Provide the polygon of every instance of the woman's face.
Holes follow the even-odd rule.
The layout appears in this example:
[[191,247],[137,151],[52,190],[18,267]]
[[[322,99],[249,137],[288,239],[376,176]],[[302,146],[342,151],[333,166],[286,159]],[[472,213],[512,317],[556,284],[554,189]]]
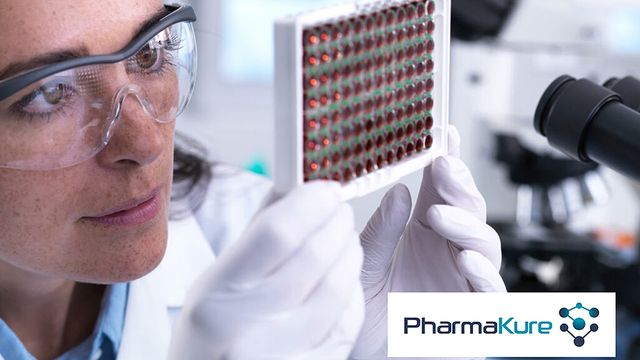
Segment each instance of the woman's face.
[[[0,168],[0,272],[30,274],[93,283],[109,283],[127,281],[138,278],[151,271],[159,262],[164,254],[167,238],[167,210],[172,178],[174,124],[158,124],[144,113],[138,102],[129,96],[114,134],[107,146],[93,158],[72,167],[47,171],[29,171]],[[114,53],[128,44],[146,21],[163,9],[162,0],[82,0],[30,1],[0,0],[0,74],[7,66],[23,63],[31,59],[62,51],[81,51],[92,55]],[[111,217],[103,217],[123,208],[129,209],[155,195],[152,199],[130,211],[131,217],[118,213]]]

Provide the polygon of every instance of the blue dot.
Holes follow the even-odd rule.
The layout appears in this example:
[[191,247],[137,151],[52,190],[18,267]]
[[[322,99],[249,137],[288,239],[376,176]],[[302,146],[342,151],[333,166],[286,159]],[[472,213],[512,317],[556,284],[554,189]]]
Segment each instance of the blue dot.
[[582,309],[583,307],[582,303],[577,303],[576,306],[577,309]]
[[579,336],[574,339],[574,345],[577,347],[582,347],[584,345],[585,341],[583,337]]
[[565,318],[569,316],[569,310],[566,308],[561,308],[559,312],[560,316],[563,318]]
[[568,325],[566,324],[561,324],[560,329],[563,333],[564,332],[568,331]]
[[589,310],[589,315],[593,318],[595,318],[599,316],[599,309],[595,308],[593,308]]
[[573,322],[573,327],[577,330],[581,330],[585,328],[586,324],[584,319],[582,318],[576,318]]
[[597,332],[599,330],[599,326],[596,324],[591,324],[590,326],[590,330],[593,332]]

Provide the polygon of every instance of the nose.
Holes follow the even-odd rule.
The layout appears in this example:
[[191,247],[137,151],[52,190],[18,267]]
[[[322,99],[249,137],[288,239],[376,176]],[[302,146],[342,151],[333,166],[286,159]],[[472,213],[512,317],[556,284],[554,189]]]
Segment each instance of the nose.
[[137,166],[143,166],[154,162],[167,148],[172,146],[173,123],[166,124],[158,123],[145,111],[144,104],[146,98],[140,90],[130,91],[124,90],[115,105],[114,117],[107,125],[104,140],[107,144],[95,158],[102,166],[118,168]]

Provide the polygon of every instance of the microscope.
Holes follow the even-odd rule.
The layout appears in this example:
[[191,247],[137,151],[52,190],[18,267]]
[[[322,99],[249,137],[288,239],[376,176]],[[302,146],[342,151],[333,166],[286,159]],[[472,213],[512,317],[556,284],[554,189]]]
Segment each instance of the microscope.
[[[640,162],[634,147],[637,133],[628,128],[640,107],[640,89],[632,78],[605,80],[612,74],[639,74],[640,47],[634,45],[638,36],[623,36],[624,30],[635,27],[640,9],[638,1],[616,0],[605,2],[594,0],[452,0],[452,34],[457,39],[452,46],[452,95],[451,118],[463,135],[462,155],[474,174],[478,186],[488,201],[490,225],[496,229],[502,240],[503,264],[501,273],[510,292],[573,292],[612,291],[618,294],[618,357],[640,359],[640,298],[636,290],[640,282],[640,267],[634,245],[623,248],[606,244],[596,233],[597,223],[631,230],[635,225],[638,200],[628,180],[612,171],[631,176]],[[587,80],[576,80],[566,76],[554,81],[561,73],[572,73]],[[530,126],[535,114],[537,132]],[[631,161],[636,156],[637,165]]]
[[550,144],[576,160],[585,163],[601,163],[633,179],[640,180],[640,80],[630,76],[623,79],[613,78],[601,86],[587,79],[578,80],[566,74],[555,80],[544,93],[535,114],[534,126],[539,133],[547,138]]
[[[545,91],[538,105],[534,119],[534,126],[537,132],[547,138],[550,145],[560,150],[573,159],[584,164],[603,164],[630,178],[640,181],[640,80],[631,76],[620,79],[615,77],[607,81],[601,86],[587,79],[578,79],[565,75],[556,79]],[[636,261],[631,266],[614,270],[609,269],[608,275],[603,277],[603,284],[619,293],[619,300],[635,310],[640,309],[640,297],[635,290],[640,284],[640,267]],[[628,282],[626,287],[620,286],[622,282]]]
[[[615,17],[629,6],[624,0],[616,0],[603,7],[602,2],[565,0],[555,1],[515,0],[452,0],[452,33],[455,38],[452,55],[452,96],[451,117],[453,124],[459,127],[463,136],[463,158],[469,165],[480,189],[489,201],[489,222],[502,237],[504,260],[503,275],[511,291],[594,291],[596,273],[589,273],[596,258],[610,249],[603,249],[590,232],[593,224],[582,220],[584,213],[608,202],[610,197],[619,194],[618,184],[603,176],[602,166],[594,162],[579,162],[548,146],[530,125],[537,99],[558,71],[573,71],[593,79],[603,75],[604,64],[616,71],[625,71],[636,59],[634,55],[623,55],[613,50],[603,51],[614,46],[606,35],[612,31],[597,17],[605,13]],[[581,12],[567,24],[566,11],[580,7]],[[543,29],[535,26],[542,13],[548,24]],[[587,225],[577,229],[574,223],[581,221]],[[611,195],[610,188],[617,192]]]

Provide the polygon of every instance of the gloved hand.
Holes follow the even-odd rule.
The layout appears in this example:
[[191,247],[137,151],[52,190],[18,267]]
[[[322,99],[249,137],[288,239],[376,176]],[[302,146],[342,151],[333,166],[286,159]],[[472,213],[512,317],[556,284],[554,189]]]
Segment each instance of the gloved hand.
[[409,190],[403,185],[396,185],[385,196],[360,237],[365,256],[361,278],[365,293],[366,313],[364,325],[351,357],[357,359],[373,359],[386,358],[387,342],[387,292],[506,292],[505,286],[498,272],[501,265],[501,251],[499,235],[486,223],[486,203],[474,184],[471,173],[459,157],[460,138],[456,129],[451,126],[449,140],[449,155],[437,159],[424,170],[423,179],[413,216],[409,220],[412,205]]
[[215,264],[198,279],[188,295],[187,303],[177,321],[170,351],[170,359],[344,359],[349,355],[364,319],[364,300],[360,280],[363,252],[354,225],[352,209],[340,200],[337,184],[316,182],[296,189],[274,204],[258,212],[238,241],[222,253]]

